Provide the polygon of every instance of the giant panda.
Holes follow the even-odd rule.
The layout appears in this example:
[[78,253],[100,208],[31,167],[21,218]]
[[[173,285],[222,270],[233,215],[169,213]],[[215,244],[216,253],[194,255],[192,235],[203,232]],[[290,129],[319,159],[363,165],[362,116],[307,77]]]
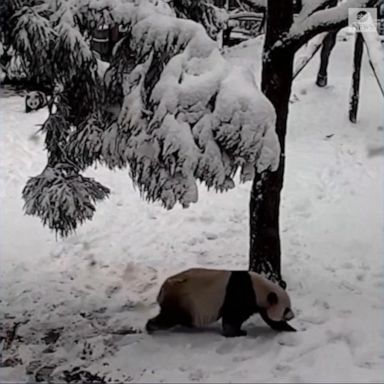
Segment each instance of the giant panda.
[[38,91],[31,91],[26,95],[25,100],[25,112],[27,113],[33,111],[35,111],[44,107],[47,105],[47,98],[44,92]]
[[284,289],[259,274],[248,271],[236,271],[199,268],[193,268],[181,272],[166,279],[162,285],[157,297],[157,301],[160,307],[160,313],[146,323],[146,329],[149,334],[159,330],[169,329],[177,325],[192,327],[203,327],[222,318],[222,334],[227,337],[233,337],[246,335],[245,331],[241,329],[242,324],[253,314],[259,313],[265,322],[273,329],[280,331],[297,331],[286,322],[294,317],[289,296]]

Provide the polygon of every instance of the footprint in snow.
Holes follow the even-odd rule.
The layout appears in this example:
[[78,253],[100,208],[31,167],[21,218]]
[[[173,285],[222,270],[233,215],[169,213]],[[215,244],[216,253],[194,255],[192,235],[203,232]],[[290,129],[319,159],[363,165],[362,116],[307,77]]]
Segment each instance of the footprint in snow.
[[203,234],[207,240],[216,240],[218,238],[217,234],[213,233],[205,232]]
[[212,216],[201,216],[199,219],[202,223],[207,224],[212,224],[215,220],[216,219]]
[[362,293],[362,291],[358,288],[355,286],[351,284],[347,281],[341,281],[341,283],[337,285],[341,288],[343,288],[351,292],[352,292],[357,295],[361,295]]
[[291,366],[287,364],[282,364],[280,363],[276,365],[273,370],[274,370],[276,374],[281,375],[279,374],[284,374],[284,375],[288,373],[293,370],[292,366]]
[[234,214],[234,215],[229,217],[229,221],[230,221],[237,224],[238,223],[240,223],[244,221],[247,216],[243,214]]
[[351,310],[340,310],[338,313],[338,317],[345,318],[349,318],[351,316],[352,312]]
[[232,352],[236,345],[233,341],[234,340],[224,340],[218,348],[216,348],[216,353],[223,355],[224,354],[228,354]]
[[107,287],[105,291],[105,295],[110,299],[110,298],[121,290],[121,285],[119,284],[112,284]]
[[356,280],[360,282],[364,281],[365,279],[365,275],[364,273],[360,273],[356,275]]
[[308,315],[308,316],[301,317],[300,320],[305,323],[309,323],[315,325],[320,325],[325,323],[328,319],[328,317],[319,315],[313,316]]
[[241,355],[239,356],[234,356],[232,359],[233,362],[243,362],[251,359],[255,357],[253,356],[247,356]]
[[313,303],[314,306],[319,307],[322,309],[329,310],[330,308],[330,307],[329,303],[323,300],[316,299]]
[[195,245],[200,243],[202,241],[195,237],[190,239],[186,242],[189,246],[195,246]]
[[302,342],[300,335],[296,334],[292,334],[286,333],[278,336],[277,340],[279,345],[290,347],[295,347],[301,344]]
[[202,370],[200,369],[198,369],[192,372],[188,375],[188,379],[192,381],[200,381],[204,378],[204,374]]
[[341,268],[349,270],[354,268],[354,267],[353,263],[349,262],[344,262],[346,263],[341,264],[340,268],[341,266]]

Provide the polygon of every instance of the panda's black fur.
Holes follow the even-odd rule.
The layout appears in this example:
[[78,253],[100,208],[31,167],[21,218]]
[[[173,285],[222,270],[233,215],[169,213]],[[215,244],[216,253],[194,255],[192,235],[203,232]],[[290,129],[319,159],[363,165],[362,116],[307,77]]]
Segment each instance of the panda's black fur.
[[[208,316],[208,320],[201,320],[202,323],[209,323],[217,320],[222,319],[222,334],[227,337],[241,336],[247,333],[241,329],[242,324],[253,314],[259,313],[264,320],[271,328],[281,331],[295,331],[295,329],[282,319],[278,321],[270,319],[267,310],[259,305],[260,301],[257,297],[250,273],[247,271],[221,271],[198,269],[194,270],[189,270],[166,280],[159,293],[158,300],[160,307],[160,313],[154,318],[149,320],[146,325],[146,330],[151,333],[157,330],[166,329],[179,325],[190,327],[196,326],[191,309],[196,303],[192,304],[188,297],[193,297],[194,293],[187,290],[180,284],[188,284],[188,279],[192,280],[191,272],[195,271],[196,276],[203,271],[208,271],[217,272],[218,279],[227,278],[220,283],[224,288],[221,293],[220,289],[215,291],[220,293],[218,299],[222,300],[214,311],[213,316]],[[270,306],[277,305],[279,299],[277,294],[273,291],[266,293],[266,304],[263,306]],[[204,288],[198,286],[197,290],[201,292]],[[186,294],[179,292],[183,287]],[[183,280],[183,274],[190,273]],[[209,296],[209,289],[206,291]],[[292,313],[290,308],[286,308]]]

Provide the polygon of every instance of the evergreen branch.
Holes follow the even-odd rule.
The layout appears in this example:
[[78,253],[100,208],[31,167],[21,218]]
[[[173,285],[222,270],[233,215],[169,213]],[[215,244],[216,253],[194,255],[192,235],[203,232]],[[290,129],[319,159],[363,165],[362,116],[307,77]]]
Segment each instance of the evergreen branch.
[[100,159],[102,147],[102,136],[104,129],[101,122],[96,117],[92,116],[69,136],[66,150],[75,163],[82,169],[92,165],[96,160]]
[[95,203],[108,197],[110,190],[94,180],[89,178],[84,177],[76,172],[73,168],[65,164],[58,164],[53,167],[48,167],[38,176],[30,178],[23,190],[22,195],[25,202],[24,210],[26,214],[36,216],[40,218],[44,226],[47,226],[63,237],[67,236],[76,230],[79,223],[82,224],[87,220],[91,220],[95,211]]

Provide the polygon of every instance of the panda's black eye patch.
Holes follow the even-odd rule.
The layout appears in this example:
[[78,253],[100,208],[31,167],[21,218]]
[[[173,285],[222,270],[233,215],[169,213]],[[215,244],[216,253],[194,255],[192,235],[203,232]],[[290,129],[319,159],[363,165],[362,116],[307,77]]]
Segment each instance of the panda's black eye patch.
[[270,305],[273,305],[278,303],[278,297],[276,293],[274,292],[270,292],[267,297],[267,300]]

